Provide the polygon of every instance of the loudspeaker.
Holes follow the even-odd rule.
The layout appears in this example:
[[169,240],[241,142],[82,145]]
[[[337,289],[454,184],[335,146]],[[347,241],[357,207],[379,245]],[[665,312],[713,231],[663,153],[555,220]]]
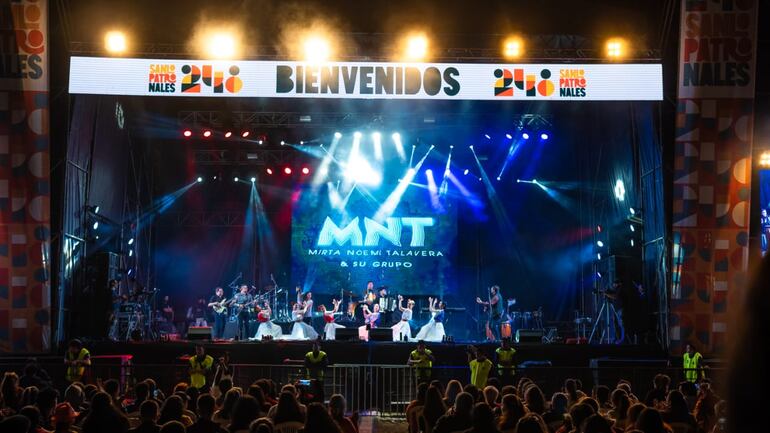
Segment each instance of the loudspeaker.
[[390,328],[372,328],[369,332],[369,341],[393,341],[393,330]]
[[188,329],[187,336],[188,340],[211,340],[212,334],[212,327],[207,326],[201,327],[190,326]]
[[335,341],[358,341],[359,339],[358,328],[339,328],[335,330]]
[[528,330],[522,329],[516,331],[516,341],[520,344],[529,344],[542,343],[543,334],[544,334],[543,330]]

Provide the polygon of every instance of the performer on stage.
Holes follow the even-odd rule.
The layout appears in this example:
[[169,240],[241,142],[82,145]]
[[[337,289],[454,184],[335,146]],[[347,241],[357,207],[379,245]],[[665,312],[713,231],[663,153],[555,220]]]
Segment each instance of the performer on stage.
[[325,306],[326,305],[321,305],[320,308],[323,314],[325,324],[324,331],[324,339],[329,340],[335,340],[336,336],[336,329],[345,327],[336,323],[335,322],[335,316],[338,312],[341,301],[334,299],[333,298],[332,302],[334,306],[334,310],[328,311]]
[[172,323],[174,322],[174,310],[170,298],[171,297],[167,295],[163,298],[161,310],[162,312],[162,316],[167,322]]
[[393,341],[409,341],[411,338],[411,329],[410,322],[412,319],[413,313],[414,301],[410,299],[408,300],[406,309],[402,306],[403,298],[400,294],[398,297],[398,307],[401,312],[401,320],[396,324],[391,327],[393,334]]
[[280,326],[273,323],[271,319],[272,311],[268,302],[265,301],[262,308],[256,317],[260,323],[256,335],[252,340],[262,340],[265,336],[269,336],[273,340],[282,339],[282,331]]
[[224,290],[220,287],[215,288],[215,294],[210,298],[207,306],[213,310],[214,326],[212,339],[217,340],[222,339],[224,335],[225,326],[227,318],[227,306],[225,305],[227,301],[224,295]]
[[[314,340],[318,338],[318,334],[311,326],[304,322],[305,312],[306,314],[307,304],[304,306],[298,303],[293,306],[292,317],[293,315],[294,324],[290,335],[287,339],[296,340]],[[310,304],[312,306],[312,300]]]
[[246,340],[249,334],[249,330],[248,328],[250,315],[249,312],[249,308],[253,301],[253,297],[248,292],[248,287],[242,284],[239,288],[239,292],[234,297],[232,301],[238,318],[238,336],[240,340]]
[[376,302],[380,305],[381,318],[380,323],[384,326],[391,326],[393,322],[393,313],[396,307],[397,302],[395,298],[388,293],[388,289],[386,286],[382,286],[379,290],[379,297]]
[[369,338],[369,329],[376,328],[380,315],[380,310],[378,304],[374,304],[373,311],[370,311],[367,305],[365,303],[362,308],[363,308],[363,312],[365,324],[359,327],[359,338],[367,342]]
[[416,337],[417,341],[422,340],[430,342],[439,342],[443,341],[445,334],[443,323],[445,305],[443,301],[429,297],[429,309],[432,315],[432,316],[428,323],[421,328]]
[[476,302],[479,304],[484,306],[489,315],[487,325],[486,336],[488,340],[496,341],[500,339],[500,322],[502,315],[503,308],[502,303],[502,299],[499,294],[500,287],[494,284],[489,290],[488,301],[482,301],[481,298],[477,297]]
[[302,288],[297,285],[295,289],[297,292],[297,303],[302,305],[305,311],[303,319],[304,323],[308,325],[312,326],[312,317],[313,307],[312,292],[308,291],[303,298],[302,293]]
[[206,298],[200,297],[195,305],[189,307],[186,316],[189,326],[208,326],[208,323],[206,319],[206,309],[207,307],[205,299]]
[[368,281],[366,290],[363,297],[363,302],[371,308],[371,309],[376,300],[376,295],[373,281]]

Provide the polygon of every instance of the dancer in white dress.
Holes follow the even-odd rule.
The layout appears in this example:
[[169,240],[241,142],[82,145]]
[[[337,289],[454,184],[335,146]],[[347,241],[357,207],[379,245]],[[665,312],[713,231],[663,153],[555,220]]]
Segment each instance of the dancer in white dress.
[[283,338],[281,327],[273,323],[271,319],[272,312],[268,302],[265,302],[262,309],[258,314],[257,318],[260,323],[256,335],[250,340],[262,340],[265,336],[275,340]]
[[332,301],[334,309],[330,311],[326,309],[325,305],[321,305],[320,308],[323,314],[324,322],[326,323],[324,329],[324,339],[329,340],[335,340],[336,336],[336,329],[345,327],[335,322],[335,316],[338,312],[341,301],[334,299]]
[[318,337],[318,333],[309,325],[303,322],[306,311],[309,306],[308,304],[302,304],[296,303],[293,308],[292,315],[294,323],[291,334],[287,339],[292,340],[316,340]]
[[359,337],[361,340],[368,341],[369,339],[369,329],[377,327],[377,323],[379,319],[380,315],[380,308],[378,304],[374,304],[373,311],[370,311],[367,305],[365,303],[363,306],[363,312],[365,321],[364,325],[359,327]]
[[413,309],[415,302],[409,298],[406,309],[402,306],[403,298],[400,294],[398,297],[399,309],[402,313],[401,320],[391,327],[393,334],[393,341],[411,341],[411,331],[410,322],[412,319]]
[[429,308],[432,316],[428,323],[421,328],[416,337],[419,342],[421,340],[431,342],[442,342],[445,336],[444,326],[443,325],[445,305],[444,302],[433,298],[429,298]]

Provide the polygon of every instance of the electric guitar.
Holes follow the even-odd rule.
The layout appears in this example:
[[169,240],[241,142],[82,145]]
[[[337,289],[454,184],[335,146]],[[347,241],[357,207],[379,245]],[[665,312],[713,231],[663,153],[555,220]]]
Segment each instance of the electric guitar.
[[227,309],[228,308],[224,305],[227,301],[227,299],[223,299],[223,300],[219,302],[212,305],[212,308],[216,314],[221,314],[226,313]]
[[246,310],[250,307],[256,305],[259,300],[260,299],[255,299],[251,301],[243,304],[235,304],[236,311],[236,315],[238,315],[245,310]]

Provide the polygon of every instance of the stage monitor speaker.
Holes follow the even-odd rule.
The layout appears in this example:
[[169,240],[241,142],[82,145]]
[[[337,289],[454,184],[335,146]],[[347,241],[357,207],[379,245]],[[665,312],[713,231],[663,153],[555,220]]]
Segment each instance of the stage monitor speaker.
[[543,330],[530,330],[522,329],[516,331],[516,339],[519,344],[536,344],[542,343],[543,336],[544,334]]
[[393,330],[390,328],[372,328],[369,332],[369,341],[393,341]]
[[212,327],[206,326],[199,327],[191,326],[188,329],[187,336],[188,340],[211,340],[212,334]]
[[339,328],[335,330],[335,341],[355,341],[359,340],[359,335],[358,328]]

